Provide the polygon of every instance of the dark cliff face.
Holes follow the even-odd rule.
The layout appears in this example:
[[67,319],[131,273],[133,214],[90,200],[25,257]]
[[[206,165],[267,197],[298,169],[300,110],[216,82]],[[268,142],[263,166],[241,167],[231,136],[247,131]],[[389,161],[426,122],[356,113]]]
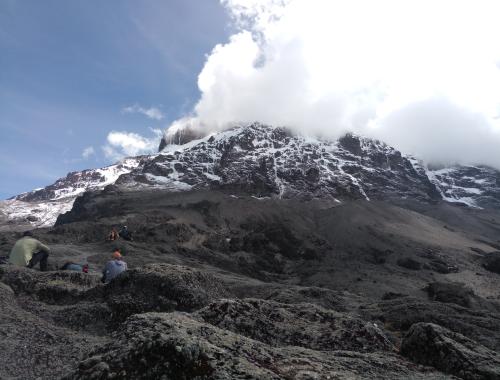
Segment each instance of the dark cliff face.
[[159,145],[158,152],[162,152],[167,146],[172,145],[183,145],[193,140],[202,138],[204,135],[201,130],[196,130],[192,128],[183,128],[185,129],[178,130],[174,133],[166,133],[162,138]]
[[423,169],[406,158],[398,151],[381,142],[353,135],[346,135],[338,141],[318,140],[297,135],[284,128],[274,128],[257,124],[251,126],[235,128],[204,139],[190,147],[174,147],[178,150],[166,150],[129,174],[122,176],[118,182],[124,186],[132,186],[138,182],[145,184],[169,186],[175,189],[219,188],[245,192],[260,197],[266,196],[307,199],[318,197],[380,199],[396,197],[410,197],[426,201],[440,200],[440,195],[435,186],[430,182]]

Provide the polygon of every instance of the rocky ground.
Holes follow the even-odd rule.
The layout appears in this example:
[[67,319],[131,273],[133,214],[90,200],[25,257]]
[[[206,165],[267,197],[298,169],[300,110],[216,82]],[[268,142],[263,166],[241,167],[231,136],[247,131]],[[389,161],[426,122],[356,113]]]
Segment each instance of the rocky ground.
[[[55,227],[36,230],[35,236],[52,247],[51,271],[46,272],[0,265],[0,379],[267,379],[500,379],[500,213],[451,205],[357,200],[352,202],[279,200],[212,191],[169,193],[161,191],[122,191],[110,186],[103,193],[88,193],[77,199],[72,211],[60,217]],[[116,247],[121,248],[130,270],[106,286],[100,283],[98,273]],[[134,233],[134,241],[105,242],[105,237],[111,226],[127,225]],[[90,263],[91,274],[55,270],[67,260]],[[0,256],[7,255],[20,232],[0,232]]]

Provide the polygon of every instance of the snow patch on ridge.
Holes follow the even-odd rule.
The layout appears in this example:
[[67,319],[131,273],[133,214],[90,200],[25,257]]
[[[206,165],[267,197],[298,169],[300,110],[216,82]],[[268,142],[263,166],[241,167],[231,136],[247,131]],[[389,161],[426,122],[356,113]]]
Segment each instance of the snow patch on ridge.
[[466,187],[457,185],[454,176],[457,172],[457,168],[443,168],[445,169],[433,170],[427,170],[426,173],[430,180],[437,187],[444,201],[455,203],[461,203],[474,208],[481,208],[474,199],[473,196],[482,194],[483,192],[480,188],[472,187]]

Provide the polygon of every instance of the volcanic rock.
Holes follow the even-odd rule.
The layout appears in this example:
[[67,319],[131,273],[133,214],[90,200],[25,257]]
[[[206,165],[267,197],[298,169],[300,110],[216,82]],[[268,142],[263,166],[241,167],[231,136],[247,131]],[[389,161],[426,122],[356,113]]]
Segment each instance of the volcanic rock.
[[495,312],[490,312],[486,310],[474,310],[460,306],[454,303],[447,303],[423,301],[410,297],[401,297],[370,305],[364,308],[362,313],[364,318],[383,323],[386,329],[390,331],[400,331],[405,332],[409,330],[412,325],[420,322],[436,324],[467,337],[491,349],[496,351],[500,350],[500,315]]
[[484,259],[483,267],[491,272],[497,273],[500,274],[500,251],[496,251],[498,252],[492,252],[486,255]]
[[[21,299],[17,297],[12,289],[4,283],[0,283],[0,379],[33,379],[48,380],[58,378],[73,370],[82,358],[97,345],[106,342],[106,337],[81,334],[77,333],[42,317],[34,310],[26,310]],[[21,272],[10,272],[10,276]],[[13,282],[13,287],[20,284]]]
[[340,313],[309,304],[296,304],[292,305],[256,299],[246,299],[242,300],[223,300],[215,302],[195,313],[201,320],[225,330],[232,331],[273,346],[298,346],[322,351],[345,350],[361,352],[393,351],[394,347],[381,329],[375,324],[368,322]]
[[447,303],[454,303],[461,306],[466,307],[471,307],[472,301],[475,296],[474,292],[463,284],[459,283],[449,283],[436,282],[429,284],[426,288],[429,296],[432,300]]
[[88,296],[88,292],[99,294],[100,275],[92,274],[70,271],[61,271],[41,272],[32,269],[15,267],[8,265],[4,265],[0,267],[0,280],[11,287],[15,292],[29,295],[45,302],[53,304],[74,304]]
[[163,264],[151,264],[141,268],[132,269],[123,273],[106,286],[105,291],[107,302],[113,313],[113,319],[117,322],[122,321],[132,314],[154,311],[193,311],[202,307],[216,299],[226,297],[229,293],[218,278],[205,272],[182,266]]
[[500,359],[497,353],[475,342],[460,334],[451,331],[438,325],[430,323],[419,323],[412,326],[403,339],[401,347],[401,354],[420,364],[430,365],[444,372],[458,376],[463,379],[469,380],[492,379],[500,379]]
[[89,358],[81,362],[77,371],[65,379],[122,379],[126,378],[143,379],[215,379],[219,380],[240,379],[299,379],[340,378],[429,379],[443,379],[447,377],[432,370],[415,366],[388,352],[378,353],[359,353],[351,351],[318,351],[292,346],[274,347],[226,330],[193,319],[186,314],[176,313],[148,313],[134,316],[127,320],[122,329],[116,333],[114,342],[101,347],[92,353]]

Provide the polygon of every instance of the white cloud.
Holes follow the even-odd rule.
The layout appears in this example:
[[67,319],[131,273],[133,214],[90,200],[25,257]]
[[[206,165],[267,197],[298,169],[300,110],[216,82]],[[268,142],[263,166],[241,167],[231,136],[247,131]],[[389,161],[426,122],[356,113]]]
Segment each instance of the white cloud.
[[90,156],[95,155],[95,151],[93,147],[94,146],[89,146],[84,149],[82,153],[82,157],[85,159],[88,159]]
[[142,114],[153,120],[161,120],[165,117],[161,110],[160,109],[156,107],[144,108],[137,104],[134,104],[134,105],[126,107],[125,106],[122,110],[123,113],[137,113]]
[[163,131],[156,129],[150,129],[154,136],[150,137],[145,137],[136,133],[119,131],[113,131],[108,134],[107,139],[107,144],[102,147],[103,152],[106,158],[115,161],[130,156],[134,156],[153,153],[157,151],[161,137],[163,136]]
[[259,121],[275,125],[285,125],[309,132],[320,132],[336,137],[348,130],[383,139],[407,152],[418,154],[428,161],[479,162],[500,167],[500,46],[497,42],[500,28],[496,15],[500,14],[500,3],[493,0],[462,1],[458,0],[355,0],[347,1],[325,0],[220,0],[232,15],[237,30],[227,43],[215,46],[197,79],[201,97],[189,116],[173,122],[176,127],[186,121],[191,125],[203,126],[209,131],[223,128],[231,123]]

